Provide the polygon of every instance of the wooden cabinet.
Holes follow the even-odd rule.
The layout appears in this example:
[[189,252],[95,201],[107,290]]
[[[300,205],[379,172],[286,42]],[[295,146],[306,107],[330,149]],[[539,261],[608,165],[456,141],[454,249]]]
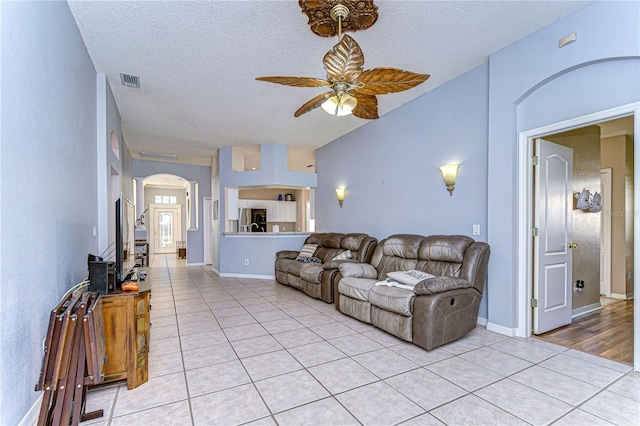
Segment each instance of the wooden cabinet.
[[139,292],[120,292],[102,294],[106,356],[107,358],[103,368],[105,378],[104,383],[126,379],[128,389],[133,389],[148,380],[149,322],[150,299],[151,293],[150,276],[144,281],[139,281]]

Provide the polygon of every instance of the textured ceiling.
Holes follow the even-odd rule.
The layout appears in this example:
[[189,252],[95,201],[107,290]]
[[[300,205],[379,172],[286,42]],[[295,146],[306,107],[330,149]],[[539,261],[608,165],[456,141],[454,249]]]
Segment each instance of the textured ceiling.
[[[352,116],[333,117],[318,109],[295,119],[293,112],[309,99],[322,92],[323,88],[296,88],[255,81],[258,76],[288,75],[326,78],[321,58],[336,42],[336,38],[323,38],[312,33],[296,1],[264,1],[68,1],[97,72],[107,75],[122,118],[123,135],[134,159],[139,157],[139,151],[178,154],[178,162],[209,165],[219,146],[246,146],[264,143],[281,143],[298,147],[297,153],[315,149],[368,122]],[[378,96],[380,116],[486,61],[489,55],[584,6],[589,1],[421,1],[377,0],[379,19],[372,28],[352,34],[364,52],[366,69],[389,66],[432,75],[424,84],[405,92]],[[140,76],[141,89],[121,86],[120,72]]]

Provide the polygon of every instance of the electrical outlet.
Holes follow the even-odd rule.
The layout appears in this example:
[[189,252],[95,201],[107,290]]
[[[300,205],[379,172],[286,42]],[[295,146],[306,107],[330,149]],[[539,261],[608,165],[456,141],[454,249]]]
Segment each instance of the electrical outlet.
[[249,259],[245,259],[244,262],[245,266],[248,266],[249,264]]
[[473,224],[472,229],[472,233],[475,237],[476,236],[480,235],[480,224]]

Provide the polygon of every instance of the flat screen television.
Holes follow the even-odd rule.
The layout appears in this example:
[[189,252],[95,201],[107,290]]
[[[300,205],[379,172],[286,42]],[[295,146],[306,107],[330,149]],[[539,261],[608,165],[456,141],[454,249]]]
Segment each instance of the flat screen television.
[[135,266],[135,239],[134,234],[136,221],[135,210],[135,204],[122,195],[116,202],[115,209],[116,229],[116,250],[115,271],[117,284],[120,284],[130,276]]

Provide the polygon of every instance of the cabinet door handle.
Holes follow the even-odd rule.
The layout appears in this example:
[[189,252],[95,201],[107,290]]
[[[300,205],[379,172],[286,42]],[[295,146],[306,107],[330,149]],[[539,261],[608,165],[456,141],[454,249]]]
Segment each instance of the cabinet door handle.
[[577,248],[579,244],[571,242],[569,243],[568,244],[568,248],[573,249]]

